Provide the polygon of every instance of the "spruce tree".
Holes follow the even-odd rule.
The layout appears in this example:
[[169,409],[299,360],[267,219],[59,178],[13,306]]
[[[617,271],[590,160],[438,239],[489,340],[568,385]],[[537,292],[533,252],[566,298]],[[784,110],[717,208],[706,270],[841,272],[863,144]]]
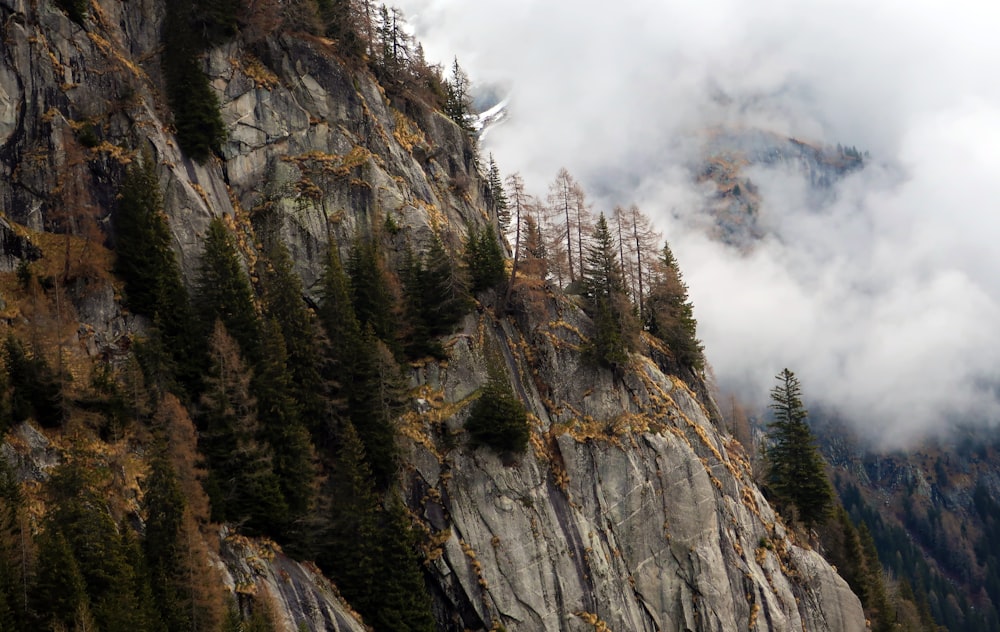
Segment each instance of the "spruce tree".
[[323,548],[318,558],[319,564],[334,580],[347,601],[362,612],[369,611],[377,596],[376,568],[379,562],[377,549],[378,527],[377,505],[378,499],[373,486],[373,477],[361,438],[349,422],[342,429],[337,457],[329,477],[327,497],[331,500],[330,513],[324,537],[320,539]]
[[343,427],[340,449],[328,483],[331,501],[330,514],[319,562],[322,568],[332,576],[341,592],[347,600],[377,632],[432,632],[435,628],[428,595],[423,582],[413,534],[405,508],[397,498],[391,498],[382,504],[372,484],[373,475],[368,466],[363,444],[351,423]]
[[390,288],[378,244],[375,239],[368,239],[358,236],[354,241],[348,261],[347,271],[350,277],[354,312],[362,330],[370,324],[376,336],[395,350],[398,325],[395,309],[395,299]]
[[272,238],[265,248],[268,265],[264,265],[260,275],[262,280],[265,316],[277,322],[287,355],[287,364],[290,374],[289,393],[298,405],[302,422],[309,428],[319,428],[329,413],[327,402],[327,386],[321,374],[321,361],[324,344],[315,315],[307,308],[301,278],[294,272],[292,260],[284,243]]
[[141,159],[129,167],[119,194],[118,208],[113,216],[115,232],[116,271],[125,281],[126,303],[133,312],[150,317],[154,321],[153,340],[147,342],[147,351],[157,350],[158,365],[168,372],[167,381],[177,380],[182,387],[190,392],[196,390],[203,363],[201,348],[198,343],[194,316],[172,245],[170,229],[165,213],[153,156],[150,151],[144,151]]
[[474,117],[472,113],[472,99],[470,89],[470,81],[467,74],[460,66],[456,56],[452,68],[452,76],[446,85],[446,99],[444,111],[460,128],[467,132],[474,131],[473,123]]
[[73,629],[80,618],[90,619],[90,605],[85,581],[69,544],[57,527],[52,526],[41,533],[36,540],[38,548],[37,568],[35,582],[31,594],[33,610],[40,629]]
[[776,378],[779,384],[771,390],[771,408],[773,412],[773,420],[769,425],[769,436],[770,444],[765,453],[768,468],[767,483],[769,489],[780,504],[794,507],[800,520],[810,529],[826,520],[832,507],[833,492],[824,470],[824,463],[806,420],[808,414],[802,402],[800,383],[794,374],[786,368]]
[[501,232],[506,233],[509,228],[511,220],[511,214],[510,205],[505,190],[503,180],[492,153],[489,155],[489,161],[487,175],[487,189],[489,202],[496,213]]
[[693,306],[688,297],[688,290],[669,245],[665,242],[660,258],[658,276],[653,282],[649,295],[646,300],[647,326],[651,334],[663,340],[679,362],[684,365],[697,369],[704,367],[703,346],[696,336],[697,322],[693,314]]
[[526,410],[523,404],[515,395],[499,358],[496,354],[492,354],[488,361],[489,379],[480,396],[473,406],[465,426],[472,447],[487,446],[502,457],[523,453],[526,449],[531,435]]
[[435,235],[425,256],[419,284],[421,316],[428,328],[429,336],[439,336],[449,333],[471,307],[467,284],[452,256],[445,248],[441,239]]
[[220,218],[215,218],[210,222],[196,281],[196,305],[206,339],[210,336],[217,320],[221,321],[229,335],[238,342],[242,356],[252,365],[261,359],[260,324],[254,301],[254,293],[240,259],[233,237]]
[[[340,258],[335,246],[331,245],[320,287],[320,304],[318,310],[319,319],[329,341],[328,351],[324,368],[325,376],[331,384],[342,413],[354,382],[353,376],[362,341],[362,331],[354,311],[350,281],[341,264]],[[332,444],[334,435],[332,423],[313,430],[318,433],[326,445]]]
[[217,321],[209,342],[211,363],[202,402],[200,447],[208,462],[210,470],[207,486],[212,502],[213,517],[217,520],[243,523],[249,532],[275,534],[280,533],[288,513],[272,463],[272,455],[268,445],[262,442],[257,413],[257,401],[252,397],[250,386],[252,376],[241,358],[235,341],[230,337],[221,321]]
[[269,319],[265,325],[263,357],[253,381],[255,394],[257,398],[262,437],[269,445],[273,454],[273,469],[289,512],[289,522],[296,522],[303,518],[311,507],[316,474],[314,466],[314,450],[307,430],[301,420],[300,411],[292,386],[292,375],[288,368],[285,348],[280,326],[275,319]]
[[397,365],[387,347],[378,340],[370,326],[362,335],[355,359],[352,375],[352,382],[348,395],[348,409],[349,417],[362,441],[378,491],[388,489],[395,477],[398,456],[393,421],[401,407],[400,399],[403,388]]
[[507,280],[507,276],[504,253],[492,224],[488,225],[479,230],[470,230],[469,236],[464,253],[465,262],[470,272],[472,293],[477,294],[486,290],[501,287]]
[[143,503],[146,518],[144,548],[154,598],[169,632],[185,632],[191,629],[193,624],[192,609],[194,604],[190,603],[186,586],[190,579],[187,574],[192,570],[181,541],[185,507],[185,500],[174,471],[168,460],[162,457],[154,457],[147,480]]
[[62,392],[58,377],[41,354],[36,352],[29,355],[19,340],[11,334],[7,337],[4,347],[4,358],[11,390],[11,417],[16,424],[32,418],[42,426],[50,428],[59,426],[64,421],[65,411]]
[[605,217],[601,214],[596,225],[586,258],[584,285],[585,299],[595,327],[594,334],[586,349],[587,355],[602,365],[616,368],[628,363],[628,354],[635,346],[638,329],[627,295],[621,269],[610,232]]

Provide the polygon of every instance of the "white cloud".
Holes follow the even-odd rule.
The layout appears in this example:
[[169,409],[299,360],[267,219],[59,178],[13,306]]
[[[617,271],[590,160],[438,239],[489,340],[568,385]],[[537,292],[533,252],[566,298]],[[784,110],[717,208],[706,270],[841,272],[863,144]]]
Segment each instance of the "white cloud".
[[[510,0],[488,3],[447,0],[405,0],[399,5],[413,20],[431,58],[447,60],[456,53],[475,81],[512,85],[511,118],[489,135],[488,145],[505,171],[521,171],[531,187],[542,191],[560,166],[566,166],[606,204],[636,201],[666,231],[689,282],[708,356],[722,382],[765,397],[775,372],[787,365],[799,374],[810,399],[836,407],[866,430],[893,443],[931,432],[964,415],[990,423],[1000,417],[994,389],[1000,374],[1000,210],[996,201],[1000,163],[1000,38],[996,37],[1000,5],[984,2],[817,0],[706,1],[690,3]],[[770,234],[752,253],[743,255],[707,239],[689,219],[703,204],[685,169],[697,131],[719,123],[759,127],[820,142],[853,145],[873,152],[868,168],[839,182],[835,201],[816,209],[799,174],[773,169],[752,171],[764,200],[760,221]]]

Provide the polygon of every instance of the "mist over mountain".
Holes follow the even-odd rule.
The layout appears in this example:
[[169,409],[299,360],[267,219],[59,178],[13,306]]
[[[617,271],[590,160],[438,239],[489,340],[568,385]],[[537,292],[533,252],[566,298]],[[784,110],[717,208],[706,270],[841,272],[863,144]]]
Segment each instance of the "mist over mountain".
[[[979,3],[798,3],[776,0],[748,5],[723,0],[676,7],[629,1],[612,9],[598,2],[574,3],[572,7],[543,2],[461,3],[448,0],[406,0],[401,3],[432,59],[449,60],[456,53],[475,82],[511,85],[510,115],[484,142],[506,172],[521,171],[530,187],[542,192],[561,165],[575,174],[604,211],[619,203],[635,202],[657,220],[683,265],[709,359],[721,385],[752,401],[763,401],[774,372],[788,365],[801,376],[809,399],[840,412],[868,436],[886,445],[900,445],[941,431],[957,421],[992,425],[998,415],[1000,283],[1000,253],[991,246],[1000,218],[993,210],[1000,149],[1000,86],[986,79],[1000,61],[1000,45],[991,29],[999,9]],[[863,166],[827,183],[819,196],[813,176],[793,161],[749,162],[740,172],[755,185],[761,201],[755,221],[759,235],[750,249],[719,241],[704,213],[716,190],[695,176],[713,150],[710,130],[758,130],[832,149],[839,143],[870,153]]]

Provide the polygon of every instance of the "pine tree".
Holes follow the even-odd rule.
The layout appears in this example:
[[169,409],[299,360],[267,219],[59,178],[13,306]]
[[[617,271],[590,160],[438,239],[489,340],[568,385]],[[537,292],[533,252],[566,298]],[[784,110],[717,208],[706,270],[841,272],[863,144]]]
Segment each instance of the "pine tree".
[[37,574],[31,595],[35,614],[40,624],[39,628],[56,628],[61,625],[64,629],[73,629],[78,618],[90,619],[90,606],[85,582],[71,548],[65,537],[58,529],[53,527],[42,532],[37,539],[38,551]]
[[299,406],[301,420],[308,428],[319,428],[324,422],[329,413],[327,402],[327,386],[321,375],[321,359],[325,342],[321,337],[316,317],[306,306],[302,281],[294,271],[292,261],[287,249],[278,239],[271,239],[266,248],[267,262],[260,274],[262,280],[265,315],[279,324],[279,333],[283,339],[287,357],[287,366],[290,372],[289,393]]
[[488,199],[493,209],[496,213],[499,226],[502,233],[506,233],[509,228],[511,219],[510,205],[505,190],[503,180],[492,153],[489,156],[489,161],[487,175],[487,187]]
[[254,293],[240,260],[233,237],[220,218],[215,218],[210,223],[196,281],[196,305],[207,340],[217,320],[221,321],[229,335],[238,342],[241,353],[252,365],[261,359],[260,324],[254,301]]
[[627,364],[629,352],[635,347],[638,330],[631,306],[628,301],[621,270],[605,217],[601,214],[595,227],[591,244],[587,253],[584,287],[588,310],[594,322],[595,331],[586,351],[590,357],[601,364],[614,368]]
[[479,398],[473,406],[465,426],[470,438],[470,443],[474,448],[483,445],[488,447],[498,454],[505,457],[524,452],[527,447],[530,435],[527,413],[523,403],[515,396],[498,354],[492,354],[488,361],[489,379]]
[[810,529],[826,520],[832,507],[833,492],[825,473],[823,460],[818,451],[811,431],[806,421],[807,413],[801,399],[801,386],[794,374],[786,368],[776,378],[779,384],[771,390],[771,407],[774,419],[769,425],[770,446],[766,450],[766,459],[768,467],[767,484],[769,489],[780,504],[794,507],[800,520]]
[[470,82],[468,76],[460,66],[455,56],[452,68],[452,76],[446,86],[446,99],[444,111],[460,128],[467,132],[473,132],[472,98],[470,91]]
[[680,270],[670,249],[669,244],[665,243],[660,258],[657,277],[653,282],[649,296],[646,301],[647,326],[650,333],[664,341],[681,364],[700,370],[704,365],[703,346],[696,336],[697,322],[693,314],[693,306],[688,297],[688,289],[682,278]]
[[208,461],[210,469],[207,488],[212,501],[213,516],[218,520],[243,523],[250,532],[278,534],[284,525],[288,510],[280,491],[278,480],[274,473],[269,445],[261,442],[256,402],[251,395],[250,385],[252,377],[241,358],[235,342],[228,334],[222,322],[218,320],[209,342],[211,365],[202,400],[201,425],[203,429],[200,447]]
[[465,262],[469,270],[471,279],[471,290],[474,295],[490,289],[498,288],[505,284],[507,277],[504,253],[492,225],[487,225],[479,230],[470,230],[464,254]]
[[376,336],[395,350],[397,333],[399,326],[395,309],[395,299],[390,288],[377,242],[373,239],[365,239],[359,235],[354,241],[348,261],[347,270],[350,277],[354,312],[362,330],[367,326],[371,326]]
[[170,230],[163,205],[152,152],[144,151],[141,160],[129,167],[120,191],[118,208],[113,216],[115,231],[116,271],[124,280],[128,306],[132,311],[154,319],[154,336],[161,338],[150,343],[162,350],[160,364],[189,391],[195,390],[203,365],[197,338],[193,333],[196,329],[190,302],[173,249]]

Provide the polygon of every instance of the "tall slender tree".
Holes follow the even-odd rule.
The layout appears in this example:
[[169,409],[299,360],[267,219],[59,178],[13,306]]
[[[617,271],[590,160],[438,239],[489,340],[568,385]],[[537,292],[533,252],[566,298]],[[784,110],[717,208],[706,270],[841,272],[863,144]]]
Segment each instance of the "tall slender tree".
[[214,218],[209,225],[196,282],[196,305],[207,340],[211,336],[217,320],[221,321],[228,335],[237,341],[242,355],[252,365],[261,359],[261,340],[260,321],[256,310],[254,293],[240,259],[233,236],[220,218]]
[[635,348],[638,329],[627,294],[615,246],[605,216],[600,214],[587,255],[586,275],[584,282],[587,306],[595,325],[595,332],[587,348],[588,355],[599,363],[614,368],[627,364],[629,351]]
[[787,368],[776,376],[778,383],[771,391],[771,408],[774,420],[769,424],[769,436],[770,444],[766,451],[767,468],[767,484],[776,499],[787,507],[793,507],[801,521],[810,528],[826,520],[833,506],[833,492],[824,470],[824,463],[806,420],[808,414],[801,399],[801,386],[797,377]]
[[704,366],[703,347],[696,335],[697,322],[693,314],[693,305],[688,297],[688,289],[684,282],[678,265],[668,243],[664,243],[655,278],[652,282],[649,295],[645,301],[646,325],[650,333],[664,341],[675,357],[681,364],[700,370]]

